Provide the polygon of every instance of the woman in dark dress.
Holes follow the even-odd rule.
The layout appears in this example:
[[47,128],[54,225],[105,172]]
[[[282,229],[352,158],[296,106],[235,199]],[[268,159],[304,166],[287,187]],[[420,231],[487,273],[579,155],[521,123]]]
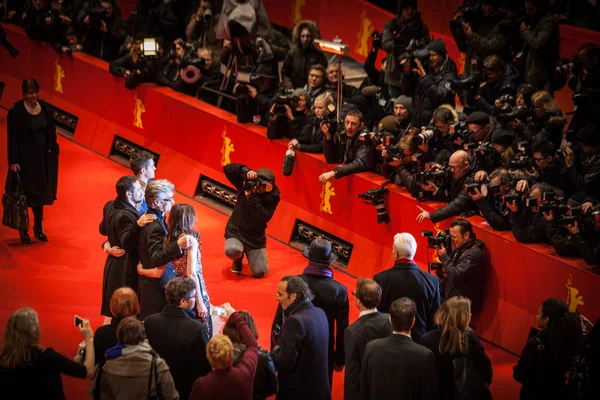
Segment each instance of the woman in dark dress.
[[581,350],[582,342],[582,333],[580,320],[575,313],[571,313],[566,303],[560,299],[552,298],[543,302],[536,317],[537,326],[541,331],[527,341],[518,363],[514,368],[513,375],[516,381],[522,383],[520,394],[520,400],[571,399],[565,383],[565,373],[571,367],[574,356]]
[[[24,100],[16,102],[8,114],[7,120],[8,136],[8,162],[10,168],[7,179],[7,185],[12,174],[18,172],[28,202],[28,206],[32,208],[34,219],[34,233],[36,238],[43,242],[49,241],[42,226],[44,205],[52,205],[56,198],[58,178],[58,164],[59,148],[53,114],[49,107],[43,102],[39,100],[39,84],[33,79],[26,79],[22,85]],[[31,240],[27,231],[20,231],[20,237],[23,244],[30,244]],[[12,184],[16,184],[16,179],[12,179]]]
[[440,400],[451,400],[455,398],[455,381],[454,360],[466,356],[471,361],[473,366],[472,370],[479,375],[479,385],[473,388],[477,394],[475,398],[479,400],[492,399],[489,390],[493,373],[491,363],[477,336],[469,326],[471,318],[471,301],[464,297],[460,296],[450,298],[443,303],[435,316],[436,329],[425,334],[421,339],[421,344],[431,350],[434,354],[436,362]]
[[39,344],[40,332],[39,320],[36,311],[30,308],[23,308],[14,312],[7,322],[0,351],[0,386],[2,393],[2,398],[13,399],[65,399],[62,383],[61,374],[83,379],[93,376],[95,360],[94,351],[94,335],[88,320],[84,320],[79,328],[85,341],[86,358],[83,365],[69,359],[50,348],[44,348]]

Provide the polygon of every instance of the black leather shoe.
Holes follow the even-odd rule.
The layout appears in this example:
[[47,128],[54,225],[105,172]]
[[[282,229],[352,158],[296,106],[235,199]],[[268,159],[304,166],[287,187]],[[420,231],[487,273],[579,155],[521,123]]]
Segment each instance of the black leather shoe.
[[36,228],[35,226],[34,228],[34,232],[35,238],[42,242],[48,242],[48,238],[44,232],[42,227]]
[[231,271],[236,274],[241,274],[242,272],[242,261],[241,259],[239,260],[234,260],[232,264]]
[[23,244],[31,244],[31,239],[27,231],[19,231],[20,235],[20,239]]

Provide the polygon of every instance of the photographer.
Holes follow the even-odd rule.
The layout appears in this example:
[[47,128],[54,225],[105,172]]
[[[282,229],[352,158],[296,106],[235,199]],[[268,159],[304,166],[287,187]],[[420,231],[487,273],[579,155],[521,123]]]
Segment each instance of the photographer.
[[554,68],[559,58],[560,35],[557,19],[548,11],[549,0],[525,0],[525,6],[529,20],[522,22],[519,28],[524,45],[523,52],[525,55],[525,69],[524,78],[525,82],[531,85],[536,91],[545,90],[551,92],[556,89],[552,83],[554,75]]
[[545,228],[545,222],[542,214],[539,210],[539,206],[548,202],[545,198],[545,193],[558,193],[556,189],[544,183],[538,183],[533,186],[529,193],[529,197],[524,197],[521,201],[513,200],[506,203],[510,211],[509,215],[513,234],[516,240],[521,243],[547,243],[548,239]]
[[438,222],[451,217],[475,210],[475,204],[469,195],[464,189],[465,185],[474,183],[474,173],[469,163],[467,152],[460,150],[452,154],[449,163],[449,168],[452,173],[452,178],[447,187],[438,188],[433,182],[424,182],[422,189],[432,193],[432,199],[437,201],[450,203],[431,213],[423,210],[417,217],[417,221],[422,223],[425,219],[429,219],[434,223]]
[[402,155],[402,151],[399,146],[399,142],[402,136],[400,124],[395,116],[388,115],[381,120],[377,127],[377,133],[371,132],[369,136],[372,145],[376,146],[376,158],[378,161],[374,171],[385,177],[390,177],[393,172],[393,167],[398,166]]
[[328,111],[328,107],[331,105],[335,105],[333,99],[329,93],[325,93],[318,96],[314,102],[314,115],[310,118],[309,123],[304,125],[297,137],[288,143],[288,149],[310,153],[323,154],[323,141],[324,135],[321,126],[324,116]]
[[575,105],[574,114],[568,129],[578,130],[590,124],[600,125],[600,46],[595,43],[585,43],[578,51],[578,62],[570,68],[568,84],[569,88],[574,92],[573,99]]
[[431,126],[427,127],[419,133],[417,133],[417,137],[421,138],[425,134],[428,140],[418,140],[419,144],[419,148],[423,153],[423,163],[433,162],[440,165],[446,164],[450,158],[453,152],[461,148],[452,142],[450,132],[450,126],[456,124],[459,118],[457,112],[449,105],[442,105],[434,111],[431,121]]
[[213,51],[209,48],[203,47],[197,50],[198,58],[204,60],[201,70],[201,76],[198,84],[200,89],[198,93],[198,99],[213,105],[216,105],[218,98],[217,94],[209,90],[203,90],[203,88],[215,90],[219,90],[221,84],[223,79],[223,75],[220,71],[220,64],[214,60]]
[[559,108],[551,94],[546,91],[540,91],[532,94],[533,117],[528,130],[526,139],[532,143],[547,140],[551,141],[556,149],[560,148],[563,137],[563,130],[567,122],[567,118]]
[[459,296],[468,297],[472,303],[471,309],[473,313],[479,311],[483,295],[483,290],[486,277],[486,263],[483,242],[476,239],[471,223],[464,219],[460,218],[451,221],[449,231],[454,249],[446,249],[444,245],[435,246],[446,275],[440,284],[444,299]]
[[293,46],[289,51],[285,57],[281,71],[282,78],[287,89],[303,88],[308,82],[309,68],[317,64],[327,68],[328,63],[325,55],[315,47],[314,40],[320,38],[319,30],[317,24],[312,21],[305,20],[298,23],[294,28],[292,35]]
[[597,203],[594,207],[590,201],[586,203],[582,204],[582,210],[585,214],[596,213],[591,215],[593,215],[595,224],[594,223],[593,233],[589,232],[582,232],[578,222],[576,222],[572,225],[567,225],[567,228],[572,235],[570,239],[577,249],[579,254],[585,261],[589,265],[600,266],[600,217],[599,219],[600,208]]
[[575,154],[572,147],[568,147],[564,150],[565,162],[570,183],[574,186],[574,190],[578,192],[585,192],[595,199],[600,199],[600,133],[597,127],[592,125],[588,125],[577,133],[576,140],[581,146],[584,157],[580,171],[575,164]]
[[518,73],[513,65],[502,62],[498,56],[490,56],[484,60],[484,70],[487,79],[485,83],[479,87],[479,90],[474,99],[474,105],[476,109],[483,111],[490,115],[495,116],[503,106],[502,97],[512,97],[513,99],[516,94]]
[[144,34],[138,34],[132,43],[128,54],[114,61],[109,64],[109,71],[112,75],[125,77],[125,87],[128,89],[133,89],[140,83],[150,81],[152,77],[149,74],[146,68],[146,61],[143,56],[141,48],[141,44],[144,38]]
[[50,15],[51,8],[49,2],[42,0],[31,0],[30,5],[25,10],[23,16],[23,26],[27,35],[32,39],[41,41],[45,41],[49,40],[52,26],[52,19]]
[[444,42],[440,39],[435,39],[429,45],[429,58],[428,73],[418,58],[413,59],[418,67],[413,70],[419,77],[415,94],[413,98],[413,111],[412,121],[417,126],[424,126],[428,124],[431,119],[434,110],[443,104],[447,104],[454,105],[455,94],[446,88],[446,83],[456,80],[458,76],[457,68],[455,62],[449,58]]
[[416,144],[412,135],[405,135],[400,140],[398,146],[401,152],[402,159],[398,160],[400,163],[396,169],[396,177],[395,182],[399,185],[405,187],[408,192],[412,195],[414,195],[419,191],[418,178],[420,167],[418,157],[418,149]]
[[1,22],[17,24],[19,23],[22,17],[25,7],[25,1],[21,0],[0,0],[0,20]]
[[171,88],[181,91],[186,84],[181,78],[181,70],[184,64],[184,60],[189,61],[193,56],[193,49],[186,44],[182,39],[177,39],[171,44],[169,52],[166,56],[157,61],[157,72],[155,76],[156,85],[172,87]]
[[330,171],[324,173],[319,176],[320,183],[324,184],[335,177],[337,179],[353,174],[370,170],[374,167],[373,150],[365,142],[361,132],[363,131],[364,125],[362,114],[356,110],[350,110],[346,115],[344,122],[345,130],[341,132],[332,132],[326,123],[321,123],[321,129],[325,137],[323,141],[323,148],[326,161],[330,164],[343,162],[343,164]]
[[236,274],[242,274],[242,261],[245,254],[248,259],[248,263],[254,277],[261,278],[268,273],[268,261],[266,249],[266,236],[265,231],[268,223],[272,217],[280,200],[280,193],[275,183],[275,177],[272,171],[265,168],[254,171],[242,164],[230,164],[224,167],[224,172],[228,180],[238,190],[236,203],[225,229],[225,253],[227,257],[233,260],[231,271]]
[[[201,0],[196,12],[191,14],[189,22],[186,28],[186,34],[187,42],[191,43],[194,42],[199,42],[202,47],[207,47],[211,43],[216,43],[216,37],[212,37],[213,35],[215,16],[210,2],[206,0]],[[209,40],[209,35],[211,36]]]
[[83,51],[82,39],[74,26],[68,25],[64,25],[63,29],[59,29],[56,36],[53,40],[53,46],[56,51],[69,55],[72,55],[73,52]]
[[267,128],[267,137],[270,139],[279,139],[283,137],[294,139],[298,137],[305,126],[312,126],[308,120],[311,114],[310,103],[308,103],[309,95],[304,89],[296,89],[292,94],[288,104],[281,104],[277,103],[273,104],[270,110],[270,116]]
[[106,61],[111,62],[119,58],[119,49],[121,45],[125,40],[127,34],[125,25],[121,18],[121,11],[118,3],[114,0],[102,0],[100,1],[90,1],[86,3],[80,12],[77,18],[78,25],[82,27],[85,39],[84,47],[87,53],[95,57]]
[[481,146],[482,144],[491,142],[492,135],[497,128],[496,122],[497,121],[484,112],[477,111],[470,114],[465,121],[471,133],[470,141],[477,146]]
[[360,108],[365,118],[365,125],[370,131],[385,115],[389,114],[392,104],[388,86],[385,82],[386,57],[381,60],[381,71],[376,67],[376,63],[379,50],[382,44],[382,36],[376,31],[371,34],[372,42],[372,46],[363,66],[366,76],[359,87],[358,92],[365,98],[364,103]]
[[393,98],[400,96],[400,86],[402,77],[404,73],[404,68],[400,64],[399,59],[406,51],[406,49],[412,39],[421,40],[430,37],[429,30],[423,21],[420,14],[417,10],[417,0],[399,0],[398,11],[397,16],[386,22],[383,33],[382,40],[382,46],[387,55],[385,82],[390,86],[390,97]]
[[411,122],[413,111],[413,103],[411,98],[403,95],[402,95],[395,99],[394,102],[393,113],[399,123],[399,128],[404,136],[409,133],[407,132],[414,126]]
[[157,7],[156,13],[157,19],[156,24],[157,32],[168,42],[175,40],[177,38],[185,38],[186,36],[187,19],[190,9],[190,5],[188,1],[176,0],[163,0]]
[[520,185],[532,186],[536,183],[545,183],[551,186],[556,187],[567,193],[574,193],[573,188],[569,181],[567,168],[563,159],[555,156],[557,155],[551,142],[547,141],[541,141],[533,144],[531,148],[535,165],[535,174],[528,174],[527,178],[523,179],[517,183],[517,187],[523,187]]
[[[498,195],[505,195],[512,192],[511,178],[507,169],[503,168],[499,168],[491,172],[487,178],[490,184],[486,184],[487,193],[486,197],[481,193],[483,185],[473,191],[468,193],[475,204],[482,217],[485,218],[491,228],[498,231],[506,231],[511,230],[511,226],[507,206],[498,200]],[[480,174],[479,171],[475,176],[475,182],[481,182],[481,178],[488,174]],[[493,185],[497,186],[497,190],[492,190]]]
[[238,81],[234,87],[233,92],[237,99],[236,108],[236,113],[238,122],[243,123],[253,122],[265,126],[268,124],[269,118],[267,117],[272,104],[273,100],[277,93],[277,88],[275,80],[272,75],[273,71],[271,67],[261,63],[253,72],[256,76],[256,81],[248,83]]

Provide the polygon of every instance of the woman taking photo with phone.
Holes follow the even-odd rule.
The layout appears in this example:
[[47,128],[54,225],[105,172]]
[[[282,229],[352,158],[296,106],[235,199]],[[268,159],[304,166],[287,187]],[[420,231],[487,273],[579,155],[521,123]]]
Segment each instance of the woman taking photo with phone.
[[[202,273],[202,269],[199,234],[195,229],[197,218],[193,206],[184,203],[174,205],[169,215],[168,222],[168,234],[165,240],[164,247],[168,246],[169,244],[178,240],[180,236],[189,235],[196,239],[190,247],[185,250],[183,255],[173,260],[172,263],[176,277],[184,276],[193,280],[196,285],[196,292],[197,296],[196,307],[198,315],[202,320],[207,329],[208,337],[212,337],[212,321],[210,315],[210,300]],[[166,269],[142,269],[138,267],[138,274],[152,278],[161,278]]]
[[[59,148],[53,114],[50,108],[43,102],[39,100],[39,84],[32,78],[23,81],[22,86],[23,100],[16,102],[9,112],[7,118],[8,143],[7,147],[9,168],[7,179],[7,189],[15,190],[19,179],[22,186],[22,190],[27,198],[27,205],[32,208],[34,219],[34,237],[43,243],[49,241],[42,226],[44,206],[53,204],[56,199],[58,178],[58,164]],[[23,244],[31,244],[31,239],[27,230],[20,230],[20,239]]]

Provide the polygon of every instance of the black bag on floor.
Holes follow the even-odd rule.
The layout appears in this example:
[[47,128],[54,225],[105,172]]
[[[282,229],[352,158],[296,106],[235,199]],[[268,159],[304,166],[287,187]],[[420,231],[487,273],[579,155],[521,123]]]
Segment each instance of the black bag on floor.
[[[28,212],[27,199],[23,191],[19,173],[10,171],[5,193],[2,198],[3,212],[2,224],[13,229],[25,231],[29,230],[29,216]],[[16,185],[13,185],[13,178],[16,177]]]

